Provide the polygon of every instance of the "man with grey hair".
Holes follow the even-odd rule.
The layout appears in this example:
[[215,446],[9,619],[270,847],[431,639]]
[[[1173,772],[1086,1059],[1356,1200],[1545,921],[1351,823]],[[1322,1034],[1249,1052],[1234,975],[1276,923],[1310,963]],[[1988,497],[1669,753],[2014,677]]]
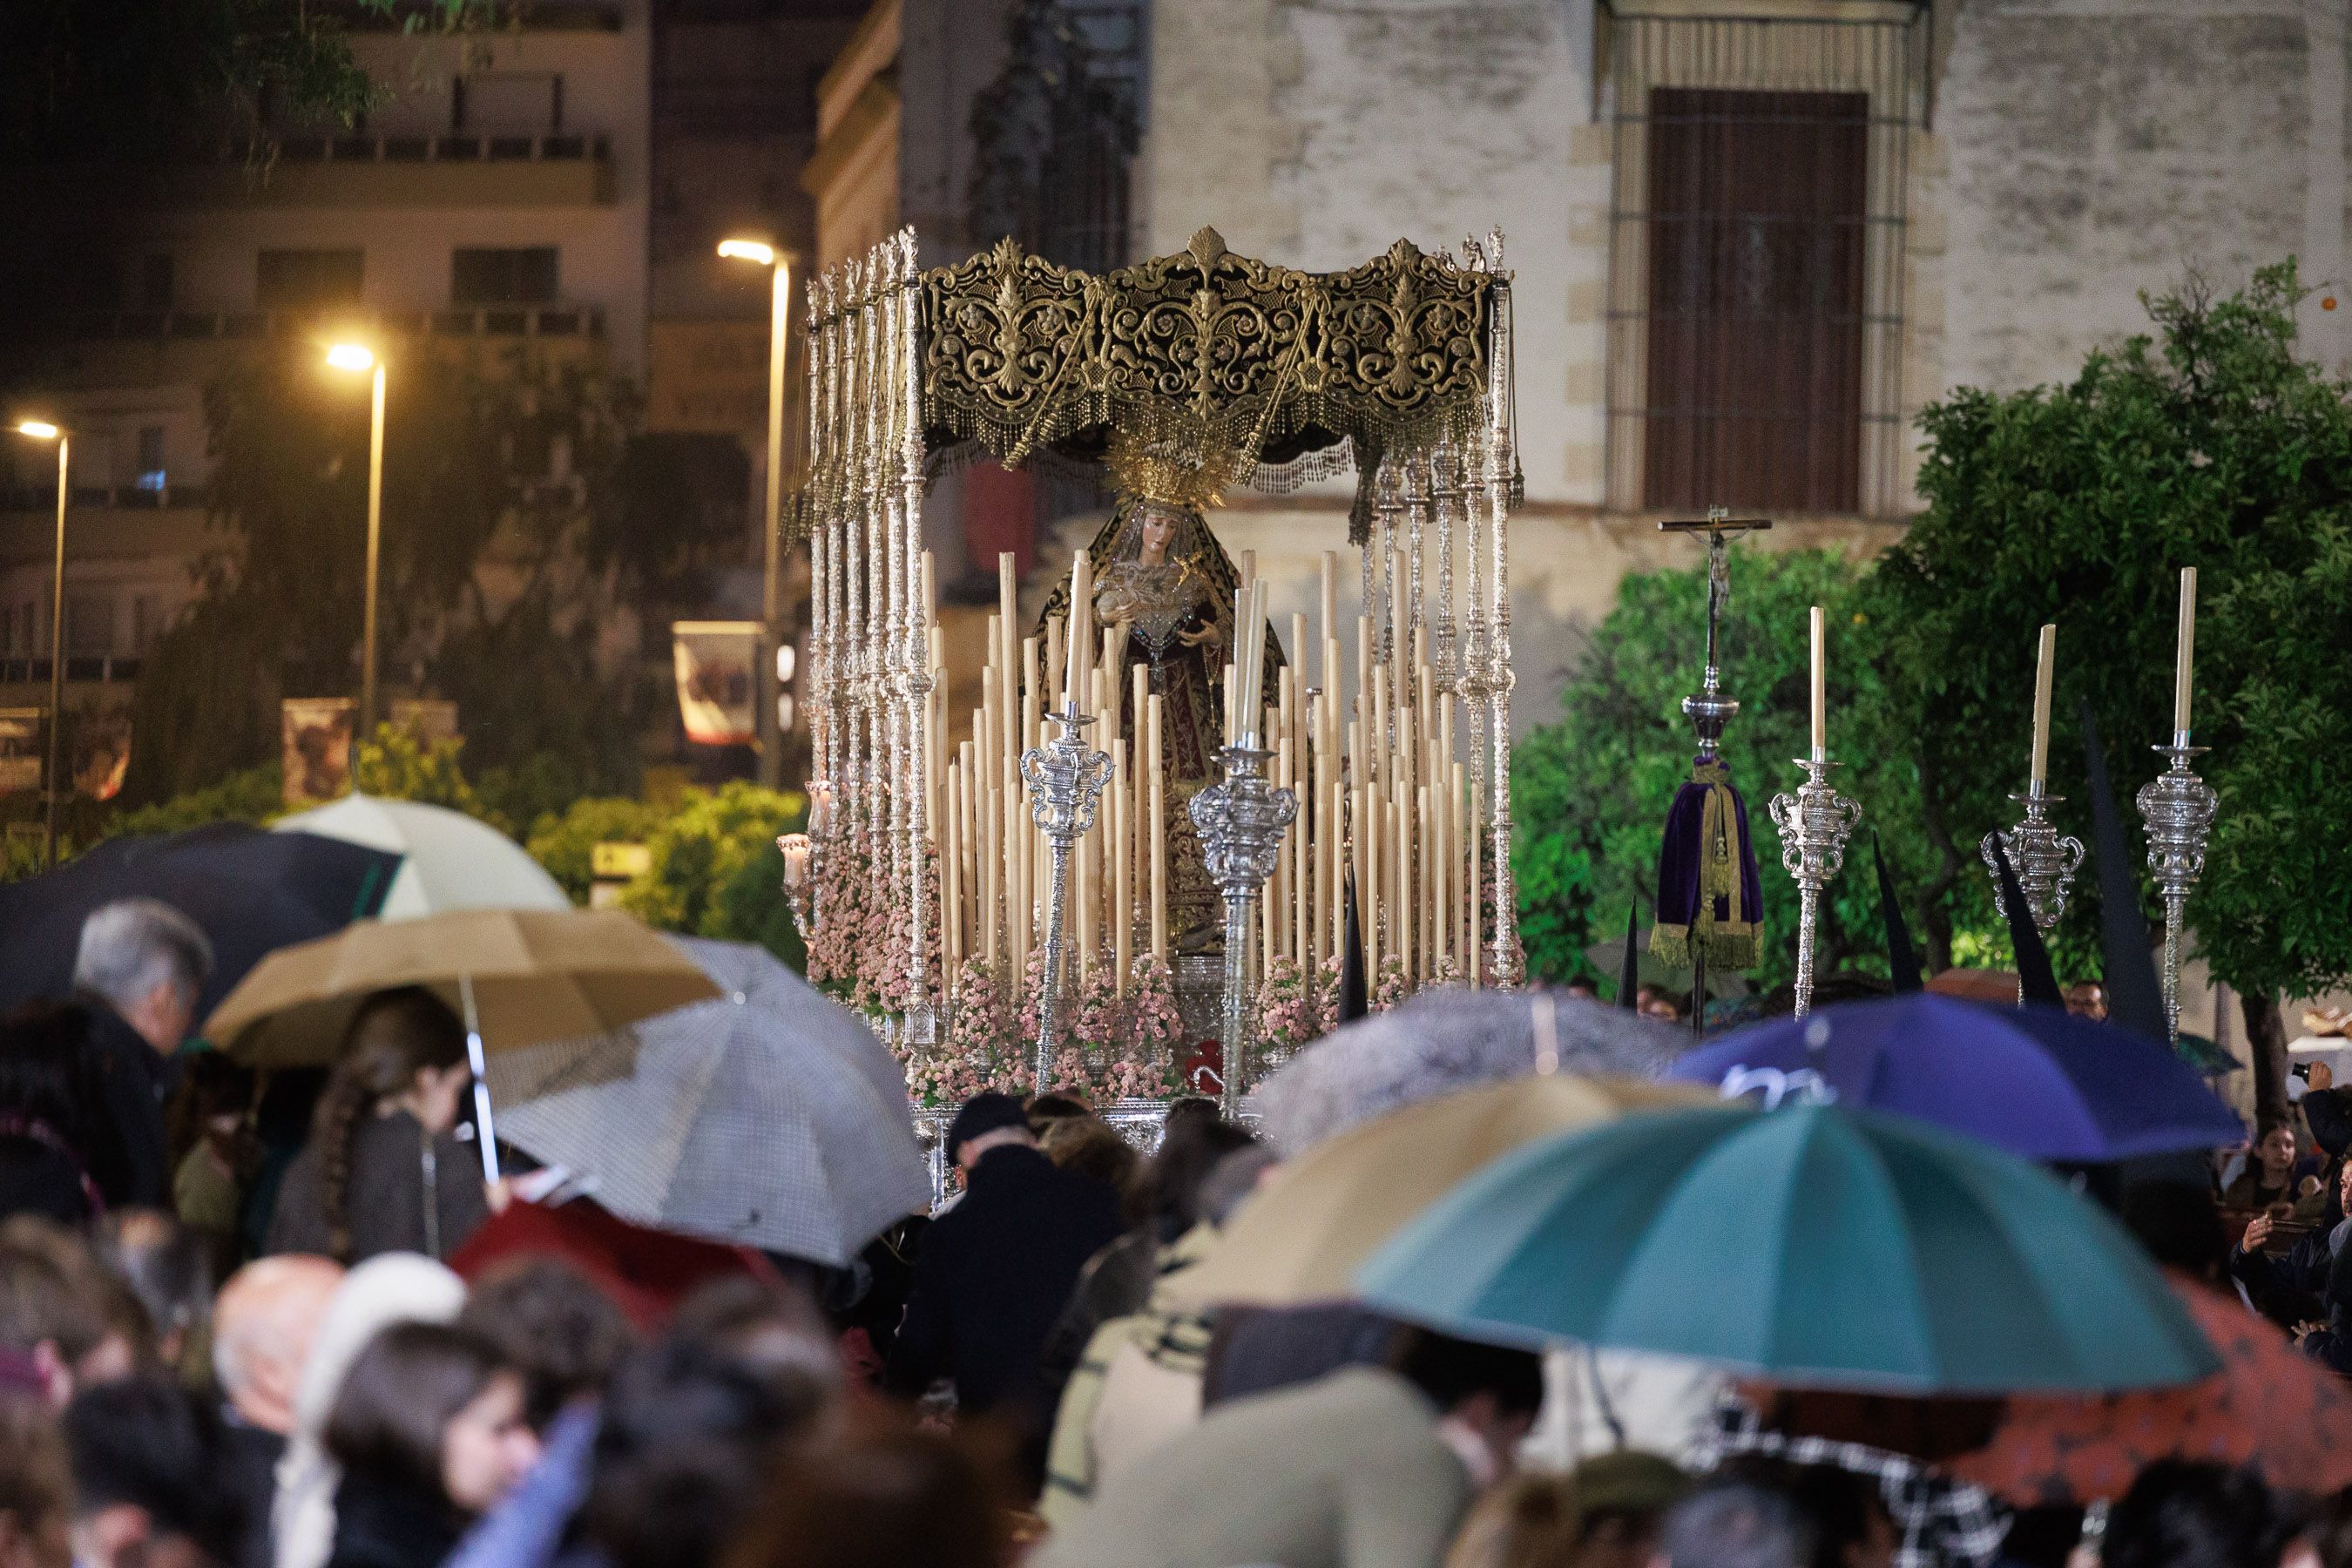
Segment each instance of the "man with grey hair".
[[130,899],[109,903],[92,911],[82,924],[74,982],[89,1018],[88,1043],[90,1068],[101,1088],[113,1137],[99,1137],[92,1151],[93,1173],[110,1205],[163,1207],[169,1202],[162,1106],[172,1082],[171,1060],[194,1025],[196,1005],[214,962],[210,940],[188,915],[155,899]]
[[1744,1481],[1725,1479],[1705,1484],[1676,1505],[1664,1520],[1655,1561],[1667,1568],[1802,1568],[1815,1554],[1815,1531],[1793,1500],[1780,1492]]

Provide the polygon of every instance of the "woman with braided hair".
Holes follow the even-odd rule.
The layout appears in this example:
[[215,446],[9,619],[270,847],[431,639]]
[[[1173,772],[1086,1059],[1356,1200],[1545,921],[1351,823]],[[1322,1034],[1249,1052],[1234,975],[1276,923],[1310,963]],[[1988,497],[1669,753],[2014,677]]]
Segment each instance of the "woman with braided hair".
[[310,1142],[288,1170],[270,1231],[268,1251],[316,1253],[350,1265],[386,1251],[411,1251],[442,1258],[455,1252],[488,1214],[478,1158],[454,1137],[469,1079],[463,1026],[446,1005],[424,987],[404,987],[370,995],[351,1022],[341,1056],[318,1102]]

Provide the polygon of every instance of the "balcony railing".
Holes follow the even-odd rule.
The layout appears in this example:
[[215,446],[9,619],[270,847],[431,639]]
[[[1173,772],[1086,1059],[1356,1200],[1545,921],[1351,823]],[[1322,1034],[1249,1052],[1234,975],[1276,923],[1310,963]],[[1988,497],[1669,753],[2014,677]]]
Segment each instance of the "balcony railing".
[[251,340],[310,333],[325,328],[354,326],[373,321],[389,332],[464,338],[524,337],[546,339],[602,338],[604,319],[601,307],[573,303],[465,305],[428,310],[344,310],[104,311],[80,313],[69,319],[68,334],[76,341],[179,341]]
[[[382,132],[350,134],[292,136],[280,139],[273,149],[278,161],[289,163],[378,163],[561,162],[611,161],[610,138],[601,133],[551,132],[471,132],[443,133]],[[238,162],[265,159],[270,149],[247,146],[233,150]]]

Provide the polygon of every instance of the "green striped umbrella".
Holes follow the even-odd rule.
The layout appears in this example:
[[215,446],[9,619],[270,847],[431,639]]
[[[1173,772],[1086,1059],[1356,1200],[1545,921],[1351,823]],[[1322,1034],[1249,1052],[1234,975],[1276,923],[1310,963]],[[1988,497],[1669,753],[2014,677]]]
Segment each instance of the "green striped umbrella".
[[1446,1196],[1365,1264],[1357,1279],[1366,1303],[1472,1338],[1570,1342],[1688,1357],[1793,1385],[1922,1393],[2113,1390],[2189,1383],[2219,1369],[2213,1351],[2139,1247],[2103,1212],[2028,1162],[1913,1120],[1835,1105],[1790,1104],[1768,1112],[1722,1106],[1641,1115],[1530,1144],[1494,1162]]

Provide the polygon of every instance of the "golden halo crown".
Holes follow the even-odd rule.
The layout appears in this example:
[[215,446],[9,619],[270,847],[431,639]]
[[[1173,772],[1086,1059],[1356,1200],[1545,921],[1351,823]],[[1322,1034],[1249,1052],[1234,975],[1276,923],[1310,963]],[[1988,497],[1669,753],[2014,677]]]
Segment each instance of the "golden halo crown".
[[1193,512],[1222,504],[1223,492],[1230,481],[1232,464],[1178,451],[1137,434],[1122,431],[1114,434],[1105,460],[1120,494]]

